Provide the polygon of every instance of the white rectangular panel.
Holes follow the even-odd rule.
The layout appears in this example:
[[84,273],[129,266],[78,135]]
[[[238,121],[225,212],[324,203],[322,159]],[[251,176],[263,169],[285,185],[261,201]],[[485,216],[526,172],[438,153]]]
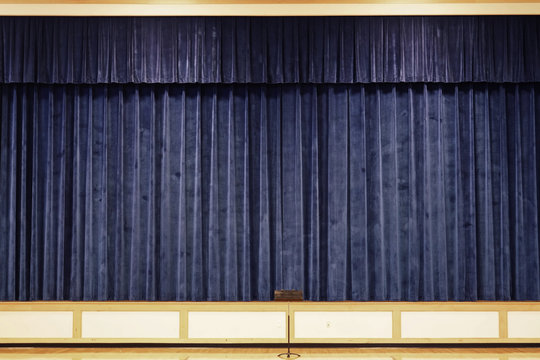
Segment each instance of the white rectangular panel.
[[179,338],[179,331],[180,325],[179,312],[150,311],[82,311],[82,338],[144,338],[148,339],[157,338]]
[[499,338],[499,321],[498,312],[480,311],[442,311],[438,312],[426,311],[421,312],[401,312],[402,329],[401,330],[402,338]]
[[540,311],[508,311],[508,338],[540,338]]
[[296,311],[294,317],[295,338],[392,338],[392,312],[366,312],[362,311],[344,312],[335,311],[331,312],[316,311],[312,312],[304,311]]
[[192,339],[200,338],[217,339],[232,338],[253,339],[286,338],[286,312],[200,312],[196,312],[189,312],[188,317],[188,337]]
[[0,338],[72,338],[73,334],[73,313],[70,311],[2,311],[0,314]]

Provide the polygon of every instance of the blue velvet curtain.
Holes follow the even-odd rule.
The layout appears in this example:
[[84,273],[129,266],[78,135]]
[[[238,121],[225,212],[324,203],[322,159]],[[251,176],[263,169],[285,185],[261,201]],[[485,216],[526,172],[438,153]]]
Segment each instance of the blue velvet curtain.
[[76,83],[83,84],[106,83],[360,83],[383,82],[540,82],[540,22],[538,16],[510,16],[472,17],[347,17],[257,18],[235,17],[138,18],[0,18],[0,83]]
[[539,202],[540,18],[535,16],[505,17],[181,18],[46,18],[0,17],[0,300],[271,300],[273,289],[302,289],[309,300],[540,300]]
[[540,300],[538,232],[538,189],[540,90],[537,84],[413,84],[156,84],[112,84],[87,85],[1,84],[0,163],[0,300],[270,300],[274,289],[287,288],[303,289],[309,300]]

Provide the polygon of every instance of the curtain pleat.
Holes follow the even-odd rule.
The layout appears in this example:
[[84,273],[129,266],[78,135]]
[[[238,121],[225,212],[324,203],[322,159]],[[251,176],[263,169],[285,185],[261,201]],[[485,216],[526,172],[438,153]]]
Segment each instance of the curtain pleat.
[[540,82],[540,23],[537,16],[499,16],[469,17],[315,17],[285,18],[213,17],[69,18],[1,17],[0,22],[0,83],[94,84],[99,83],[360,83],[385,82]]
[[291,288],[303,289],[308,300],[539,300],[540,278],[538,169],[540,150],[537,145],[540,108],[537,85],[488,84],[256,85],[41,85],[15,84],[1,86],[0,161],[0,250],[6,257],[0,264],[0,300],[270,300],[274,289]]

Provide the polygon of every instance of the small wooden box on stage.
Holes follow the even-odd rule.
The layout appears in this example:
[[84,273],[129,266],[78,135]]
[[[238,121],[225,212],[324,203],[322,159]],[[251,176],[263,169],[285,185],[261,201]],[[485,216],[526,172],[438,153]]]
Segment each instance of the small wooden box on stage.
[[275,290],[274,293],[274,300],[277,301],[303,301],[303,294],[302,290]]

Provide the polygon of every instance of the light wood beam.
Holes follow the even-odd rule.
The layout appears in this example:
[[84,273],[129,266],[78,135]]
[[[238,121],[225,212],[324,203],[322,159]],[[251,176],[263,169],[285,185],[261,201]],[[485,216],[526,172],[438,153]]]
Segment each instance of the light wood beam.
[[201,1],[191,0],[116,0],[112,2],[104,0],[25,0],[18,2],[14,0],[0,0],[0,15],[25,16],[325,16],[342,16],[423,15],[540,15],[540,0],[520,0],[516,2],[497,0],[370,0],[341,0],[334,2],[327,0],[206,0]]

